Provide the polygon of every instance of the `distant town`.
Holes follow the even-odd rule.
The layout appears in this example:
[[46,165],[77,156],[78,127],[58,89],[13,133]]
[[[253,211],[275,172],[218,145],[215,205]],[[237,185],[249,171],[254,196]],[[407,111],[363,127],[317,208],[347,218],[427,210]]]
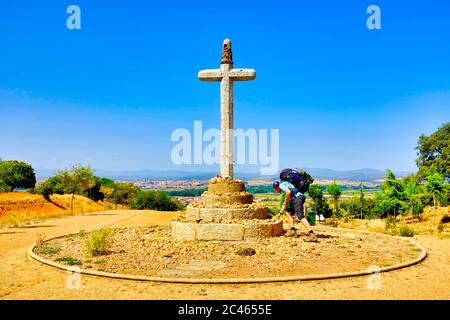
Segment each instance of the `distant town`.
[[[152,189],[163,190],[182,189],[206,188],[208,184],[209,180],[199,180],[195,179],[191,180],[149,180],[146,179],[142,180],[132,181],[133,184],[142,189]],[[375,188],[380,185],[380,181],[364,182],[348,180],[337,180],[335,181],[344,186],[351,186],[355,187],[360,185],[362,183],[363,186],[369,188]],[[252,186],[256,186],[271,185],[272,180],[249,180],[248,185]],[[327,185],[333,182],[335,180],[327,179],[316,179],[315,183],[322,185]]]
[[132,182],[133,184],[142,189],[156,189],[160,190],[181,189],[202,188],[206,188],[209,180],[197,180],[160,180],[156,181],[150,180],[141,180]]

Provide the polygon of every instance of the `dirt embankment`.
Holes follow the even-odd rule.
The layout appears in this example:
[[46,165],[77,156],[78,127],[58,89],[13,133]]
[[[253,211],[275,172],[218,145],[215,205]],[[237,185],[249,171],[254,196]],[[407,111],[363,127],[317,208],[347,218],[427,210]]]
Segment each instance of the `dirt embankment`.
[[[0,227],[19,225],[30,222],[35,222],[44,219],[72,215],[70,207],[72,195],[52,195],[49,200],[44,199],[41,195],[32,194],[24,192],[10,192],[8,193],[0,193]],[[85,197],[76,195],[74,199],[73,210],[73,214],[77,214],[89,212],[102,211],[108,209],[106,204],[93,201]]]

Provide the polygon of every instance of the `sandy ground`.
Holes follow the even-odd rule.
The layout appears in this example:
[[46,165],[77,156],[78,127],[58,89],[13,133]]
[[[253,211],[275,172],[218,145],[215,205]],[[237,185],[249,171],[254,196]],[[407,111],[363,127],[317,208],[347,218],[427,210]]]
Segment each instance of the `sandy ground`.
[[[89,231],[110,223],[114,226],[151,225],[159,224],[168,225],[173,216],[178,214],[122,210],[96,213],[51,220],[24,228],[0,229],[0,299],[320,299],[450,299],[450,240],[427,236],[417,236],[418,241],[429,250],[429,257],[418,265],[404,269],[381,274],[379,281],[373,277],[357,277],[331,280],[261,284],[213,285],[172,284],[118,280],[85,275],[81,275],[79,288],[68,288],[67,283],[74,279],[69,273],[39,263],[27,257],[27,249],[36,242],[37,235],[45,233],[47,237],[77,232],[81,229]],[[380,284],[379,289],[368,289],[368,283],[373,284],[369,287],[378,287],[376,283]]]
[[[257,241],[179,241],[172,238],[171,228],[166,226],[156,227],[130,227],[113,229],[112,242],[108,254],[96,257],[88,256],[85,251],[85,243],[91,236],[88,232],[78,233],[48,241],[41,247],[35,250],[36,254],[56,262],[61,261],[66,265],[68,258],[73,265],[76,258],[81,268],[115,273],[151,276],[201,278],[228,278],[232,277],[245,278],[309,275],[366,270],[371,265],[376,264],[379,268],[413,260],[422,252],[416,246],[402,239],[362,233],[356,235],[348,232],[335,232],[340,229],[316,232],[319,238],[318,242],[305,242],[306,233],[294,233],[290,236],[283,236],[264,239]],[[255,254],[249,256],[236,254],[240,251],[251,249],[255,250]]]

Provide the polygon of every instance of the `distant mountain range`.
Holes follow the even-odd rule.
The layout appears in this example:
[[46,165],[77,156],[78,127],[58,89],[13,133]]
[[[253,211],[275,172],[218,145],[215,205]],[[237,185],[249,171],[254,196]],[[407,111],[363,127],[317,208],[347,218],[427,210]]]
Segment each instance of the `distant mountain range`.
[[[112,171],[99,169],[94,171],[97,176],[106,177],[116,180],[127,180],[131,181],[138,180],[191,180],[196,179],[201,180],[205,180],[215,176],[217,172],[194,172],[170,170],[148,170],[126,171]],[[322,168],[303,168],[316,179],[327,179],[361,181],[376,181],[384,178],[385,172],[381,170],[366,168],[354,170],[337,170]],[[236,176],[241,179],[249,180],[258,179],[263,179],[265,180],[274,179],[278,176],[262,176],[258,173],[253,173],[237,172]],[[55,170],[47,169],[35,169],[38,179],[42,179],[50,177],[54,175]],[[397,177],[403,177],[414,172],[395,172]]]

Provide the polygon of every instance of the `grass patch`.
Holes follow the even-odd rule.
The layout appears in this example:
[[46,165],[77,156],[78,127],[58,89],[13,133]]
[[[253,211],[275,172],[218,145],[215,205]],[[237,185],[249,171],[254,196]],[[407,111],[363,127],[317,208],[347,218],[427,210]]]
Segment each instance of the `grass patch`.
[[98,256],[106,254],[111,246],[113,241],[114,230],[109,228],[105,227],[101,229],[91,233],[90,238],[85,241],[85,250],[89,255],[94,256]]
[[76,265],[80,265],[82,264],[81,260],[76,258],[70,257],[62,257],[57,259],[56,260],[56,261],[61,262],[63,262],[69,265],[70,266]]
[[102,259],[98,259],[94,261],[94,265],[95,264],[99,265],[97,264],[103,264],[105,261],[105,259],[101,258]]
[[399,232],[402,237],[413,237],[415,234],[415,232],[413,228],[405,224],[400,227]]
[[36,250],[37,253],[42,254],[50,255],[58,253],[61,249],[58,247],[41,247],[43,246],[39,247]]
[[86,236],[86,231],[82,229],[83,230],[81,230],[76,234],[78,237],[83,238]]
[[356,252],[351,250],[348,250],[347,253],[349,256],[356,256]]

